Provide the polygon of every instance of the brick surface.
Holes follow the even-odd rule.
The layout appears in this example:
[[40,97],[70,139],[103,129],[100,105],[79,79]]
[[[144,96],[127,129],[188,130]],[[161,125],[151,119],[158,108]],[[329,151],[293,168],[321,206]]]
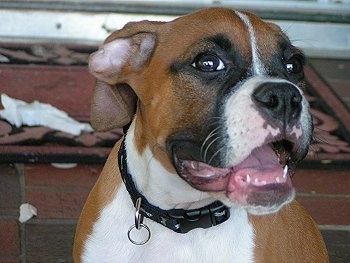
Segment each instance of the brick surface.
[[324,225],[350,225],[350,198],[334,197],[318,197],[320,196],[311,197],[297,196],[297,200],[307,209],[317,224]]
[[2,220],[4,221],[0,221],[0,260],[3,259],[9,259],[12,257],[19,257],[20,253],[20,243],[19,230],[17,222],[14,220]]
[[13,165],[9,164],[0,164],[0,217],[12,218],[16,218],[19,216],[19,212],[18,212],[20,204],[20,189],[19,176],[16,169]]
[[337,230],[339,231],[331,230],[321,230],[322,234],[328,250],[330,259],[331,259],[331,263],[342,263],[349,262],[350,256],[350,231],[345,231]]
[[73,168],[66,169],[56,168],[49,164],[25,164],[25,179],[27,187],[36,186],[72,186],[91,187],[96,181],[104,165],[79,165]]
[[79,165],[76,167],[67,169],[63,169],[54,167],[49,164],[35,164],[33,165],[25,165],[26,193],[26,200],[38,209],[38,214],[37,218],[44,219],[76,219],[80,214],[81,210],[92,187],[96,181],[102,169],[102,165]]
[[336,194],[334,195],[346,195],[350,194],[350,170],[318,170],[314,169],[306,170],[302,170],[298,169],[293,177],[293,183],[296,188],[298,192],[307,193]]
[[26,192],[28,202],[37,208],[38,214],[37,218],[42,219],[74,219],[78,218],[89,193],[89,189],[81,188],[71,188],[67,189],[57,188],[51,188],[47,188],[27,189]]
[[72,251],[74,236],[75,228],[75,224],[28,224],[26,227],[26,247],[27,263],[56,262],[73,262],[72,257]]

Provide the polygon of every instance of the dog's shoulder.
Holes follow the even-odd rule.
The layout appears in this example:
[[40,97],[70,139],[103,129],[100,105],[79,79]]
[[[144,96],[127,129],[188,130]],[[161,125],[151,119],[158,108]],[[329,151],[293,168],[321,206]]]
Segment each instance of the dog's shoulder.
[[73,253],[76,262],[80,262],[80,257],[84,249],[85,243],[88,237],[92,232],[93,227],[100,217],[100,214],[104,207],[106,207],[113,199],[115,195],[117,190],[122,182],[118,167],[117,160],[118,149],[119,149],[121,142],[118,142],[114,147],[108,158],[108,159],[96,183],[88,196],[87,201],[82,211],[81,216],[77,224],[77,228],[75,237]]
[[[257,259],[262,258],[271,258],[270,262],[329,262],[325,245],[321,235],[316,224],[302,205],[300,205],[297,201],[293,201],[292,203],[286,206],[277,213],[276,214],[261,216],[251,216],[249,221],[254,225],[255,233],[255,255]],[[266,244],[263,246],[259,246],[259,244]],[[285,258],[285,261],[280,259]]]

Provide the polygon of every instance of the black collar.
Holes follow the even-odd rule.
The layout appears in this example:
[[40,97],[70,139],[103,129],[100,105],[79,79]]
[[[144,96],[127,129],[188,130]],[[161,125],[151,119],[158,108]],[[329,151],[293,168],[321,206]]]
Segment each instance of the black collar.
[[121,144],[118,154],[119,167],[122,178],[130,195],[134,205],[136,205],[136,201],[138,198],[142,198],[140,213],[144,216],[178,233],[185,233],[196,228],[208,228],[225,222],[230,216],[229,208],[219,201],[216,201],[209,205],[198,209],[188,210],[178,209],[164,210],[149,203],[145,197],[137,190],[131,176],[128,172],[127,163],[127,157],[125,147],[125,137]]

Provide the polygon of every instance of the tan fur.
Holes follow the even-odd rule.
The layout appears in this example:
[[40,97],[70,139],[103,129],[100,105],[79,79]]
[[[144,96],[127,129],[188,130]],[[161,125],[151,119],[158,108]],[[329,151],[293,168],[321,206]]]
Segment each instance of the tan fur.
[[102,209],[109,204],[112,200],[117,190],[122,182],[119,170],[117,163],[118,157],[117,159],[118,152],[121,142],[120,140],[114,147],[96,183],[93,188],[88,197],[85,205],[80,216],[77,226],[75,238],[74,243],[73,254],[74,262],[77,263],[81,262],[80,256],[82,255],[84,244],[92,230],[93,225],[97,220]]
[[254,227],[256,235],[255,244],[255,254],[256,262],[260,262],[279,263],[283,262],[294,263],[308,262],[313,263],[325,263],[329,261],[325,245],[321,235],[315,223],[306,210],[296,201],[281,209],[278,213],[265,216],[250,216],[250,220]]

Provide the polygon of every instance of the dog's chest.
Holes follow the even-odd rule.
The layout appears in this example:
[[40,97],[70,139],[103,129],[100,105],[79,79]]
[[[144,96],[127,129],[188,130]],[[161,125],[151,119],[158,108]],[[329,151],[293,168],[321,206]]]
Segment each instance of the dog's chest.
[[123,186],[117,194],[115,199],[102,211],[100,219],[94,224],[93,231],[86,243],[83,257],[85,262],[186,262],[253,262],[254,240],[253,230],[248,220],[246,212],[243,210],[233,211],[229,220],[223,224],[206,230],[200,229],[193,230],[186,234],[179,234],[174,232],[155,222],[145,219],[144,223],[149,226],[152,235],[150,241],[144,245],[138,246],[131,243],[128,239],[127,232],[134,221],[134,210],[129,195]]

